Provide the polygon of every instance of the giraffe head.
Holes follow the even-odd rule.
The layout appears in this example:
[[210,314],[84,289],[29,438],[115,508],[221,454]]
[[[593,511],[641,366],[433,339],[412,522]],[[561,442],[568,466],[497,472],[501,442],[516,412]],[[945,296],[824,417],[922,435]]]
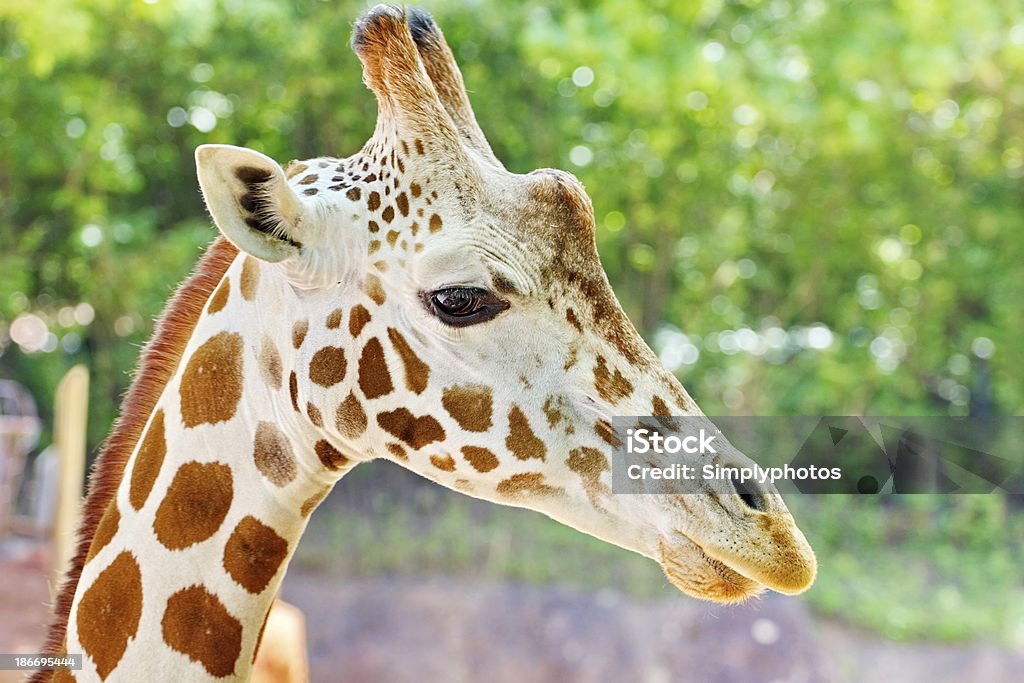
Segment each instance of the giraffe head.
[[[475,496],[537,510],[585,532],[658,560],[674,584],[690,595],[720,601],[736,601],[768,588],[791,594],[808,588],[817,570],[814,555],[774,488],[706,495],[612,495],[609,484],[613,415],[700,415],[699,409],[646,345],[619,306],[600,264],[590,199],[574,176],[552,168],[512,174],[497,160],[475,120],[457,65],[439,29],[425,12],[377,6],[356,24],[352,43],[380,108],[374,134],[361,151],[347,158],[322,157],[282,166],[256,151],[226,146],[202,146],[196,153],[200,181],[210,211],[221,231],[261,269],[259,296],[278,302],[262,311],[259,358],[285,414],[316,434],[319,465],[340,472],[352,463],[375,457],[389,458],[440,483]],[[724,464],[750,464],[743,455],[732,451]]]

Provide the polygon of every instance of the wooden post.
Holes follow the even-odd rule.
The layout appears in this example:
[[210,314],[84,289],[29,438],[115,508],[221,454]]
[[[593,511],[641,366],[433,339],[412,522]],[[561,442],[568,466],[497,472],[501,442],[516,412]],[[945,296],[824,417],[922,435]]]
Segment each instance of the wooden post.
[[55,586],[60,585],[60,579],[72,557],[82,501],[85,465],[89,375],[85,365],[76,365],[68,371],[59,384],[56,393],[54,413],[54,443],[60,459],[56,510],[53,528],[53,565],[56,575]]

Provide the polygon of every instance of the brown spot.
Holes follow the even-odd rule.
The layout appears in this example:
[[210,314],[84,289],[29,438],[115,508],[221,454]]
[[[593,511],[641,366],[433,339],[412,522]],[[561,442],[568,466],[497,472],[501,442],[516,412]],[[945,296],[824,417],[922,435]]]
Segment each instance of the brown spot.
[[132,470],[129,488],[129,501],[134,509],[141,510],[147,499],[158,476],[166,454],[166,442],[164,420],[164,412],[161,408],[154,414],[149,427],[139,447]]
[[233,481],[230,467],[220,463],[200,463],[196,461],[189,461],[182,465],[176,473],[164,498],[157,509],[153,527],[159,541],[168,549],[178,550],[208,539],[216,533],[228,513],[233,497]]
[[429,368],[416,354],[408,344],[405,339],[397,329],[389,327],[387,331],[390,341],[403,362],[405,384],[407,389],[417,394],[423,393],[427,385],[430,372]]
[[223,309],[229,300],[231,287],[229,278],[225,277],[211,298],[209,303],[208,310],[210,314],[216,313]]
[[210,675],[217,677],[232,675],[241,650],[242,624],[231,614],[217,597],[197,584],[176,592],[170,597],[161,622],[163,638],[168,646],[202,665]]
[[370,233],[377,233],[380,229],[379,224],[372,220],[368,221],[368,229]]
[[369,323],[371,319],[371,315],[367,309],[359,303],[351,309],[349,316],[349,332],[353,338],[358,337],[365,325]]
[[608,487],[600,481],[601,473],[610,469],[605,455],[596,449],[585,447],[581,447],[572,450],[567,461],[568,468],[580,475],[585,490],[591,503],[597,507],[599,497],[608,495]]
[[429,232],[434,233],[440,231],[443,226],[443,222],[439,215],[435,213],[436,214],[432,214],[429,220]]
[[352,440],[362,435],[367,426],[367,416],[361,404],[355,395],[350,392],[348,396],[338,407],[336,411],[335,426],[342,435]]
[[112,499],[98,525],[92,539],[86,560],[87,563],[90,560],[104,548],[112,539],[118,530],[120,519],[120,515],[116,501]]
[[368,246],[367,255],[370,256],[374,255],[380,249],[381,245],[380,240],[371,240]]
[[324,440],[318,440],[314,446],[314,449],[322,464],[329,470],[338,470],[348,465],[351,461],[332,445]]
[[253,456],[256,467],[270,482],[277,486],[282,487],[294,480],[297,475],[297,463],[291,446],[284,434],[272,422],[260,421],[257,426],[254,439]]
[[595,431],[600,438],[613,447],[618,447],[622,445],[621,439],[616,434],[611,423],[605,420],[601,420],[594,424]]
[[315,383],[324,387],[330,387],[340,382],[344,379],[347,367],[347,363],[343,348],[339,347],[327,346],[317,351],[312,358],[310,365],[310,379]]
[[312,495],[303,502],[300,508],[300,513],[303,517],[307,517],[326,497],[330,491],[330,487],[324,487],[322,490]]
[[390,204],[382,211],[381,218],[387,223],[391,223],[394,218],[395,213],[394,209]]
[[395,199],[398,209],[402,216],[404,217],[408,216],[409,210],[409,203],[407,195],[403,192],[397,195]]
[[236,526],[226,544],[223,556],[223,567],[233,579],[250,593],[259,594],[265,589],[275,575],[288,554],[288,542],[271,528],[251,515],[247,515]]
[[308,418],[313,425],[319,428],[323,427],[322,415],[319,409],[312,402],[307,402],[306,411]]
[[319,190],[316,188],[308,188],[303,191],[303,195],[312,196],[318,194]]
[[386,300],[386,295],[379,278],[372,274],[367,275],[363,286],[364,292],[378,305],[382,305]]
[[548,427],[553,430],[561,423],[565,422],[565,434],[571,434],[575,431],[574,426],[571,422],[567,413],[570,409],[570,405],[568,400],[563,394],[556,395],[552,394],[547,396],[542,408],[547,419]]
[[[53,676],[49,679],[49,683],[77,683],[77,680],[69,669],[59,669],[52,672]],[[29,683],[34,683],[38,674],[35,674],[33,678],[28,679]]]
[[180,411],[185,427],[194,427],[201,424],[211,424],[229,420],[234,416],[242,394],[243,344],[241,335],[235,333],[222,332],[215,335],[201,345],[190,358],[183,374],[180,386]]
[[675,420],[671,419],[672,413],[669,407],[660,397],[656,395],[652,397],[652,414],[663,427],[667,429],[676,429]]
[[381,343],[375,336],[366,342],[359,361],[358,376],[359,385],[367,399],[371,399],[386,395],[394,390]]
[[421,193],[421,188],[419,184],[413,181],[410,186],[410,192],[413,198],[418,198]]
[[394,246],[399,236],[398,232],[394,230],[389,230],[385,237],[390,246]]
[[329,329],[337,329],[340,327],[343,317],[343,310],[339,308],[333,311],[326,319],[326,327]]
[[575,312],[572,308],[567,308],[566,313],[566,318],[569,323],[578,331],[582,332],[583,328]]
[[545,445],[536,435],[531,428],[527,417],[518,406],[513,405],[508,413],[509,433],[505,441],[506,446],[519,460],[526,460],[532,458],[545,459],[546,449]]
[[455,470],[456,466],[456,463],[453,457],[449,454],[442,455],[434,455],[430,456],[430,461],[434,467],[447,472],[451,472]]
[[260,274],[259,264],[254,258],[246,257],[243,263],[242,271],[240,281],[240,288],[243,298],[247,301],[252,301],[255,297]]
[[399,443],[390,442],[385,445],[391,455],[400,460],[407,460],[407,455],[405,450]]
[[374,211],[378,209],[381,202],[379,193],[375,191],[371,191],[368,197],[367,203],[367,207],[370,211]]
[[602,398],[614,404],[620,400],[629,396],[633,390],[633,386],[622,374],[617,368],[613,374],[609,369],[603,356],[598,356],[594,372],[595,387]]
[[377,417],[378,424],[389,433],[402,440],[415,450],[445,438],[445,433],[439,422],[434,417],[427,415],[416,418],[407,408],[400,408],[393,411],[381,413]]
[[445,409],[463,429],[473,432],[485,432],[491,427],[493,407],[492,394],[490,388],[482,385],[456,385],[444,389],[442,395],[442,404]]
[[570,346],[565,362],[563,366],[563,370],[567,371],[573,367],[577,362],[578,350],[576,346]]
[[373,263],[375,269],[382,273],[388,271],[388,263],[383,260],[379,260]]
[[319,175],[315,173],[311,173],[298,181],[298,184],[303,185],[308,185],[312,184],[317,181]]
[[298,349],[301,347],[308,332],[308,321],[304,320],[294,323],[292,331],[292,341],[294,349]]
[[142,613],[142,585],[139,565],[131,553],[126,551],[121,553],[97,577],[81,598],[76,613],[78,636],[84,651],[92,658],[101,679],[105,680],[116,667],[126,651],[128,641],[136,636]]
[[289,376],[289,391],[292,405],[294,412],[300,412],[298,401],[298,392],[297,375],[293,370]]
[[689,396],[685,392],[673,376],[671,379],[666,379],[665,383],[675,401],[683,413],[694,412],[697,410],[697,406]]
[[417,154],[421,156],[425,154],[424,146],[420,138],[415,138],[414,141],[414,147]]
[[523,473],[514,475],[500,482],[497,486],[496,490],[499,495],[514,498],[537,496],[547,496],[562,495],[565,491],[559,487],[553,487],[544,483],[544,474],[539,473]]
[[461,450],[462,455],[471,465],[477,471],[483,473],[489,472],[497,467],[499,463],[497,456],[491,451],[486,448],[471,446],[463,446]]
[[276,346],[269,336],[264,335],[261,342],[261,347],[258,358],[261,376],[268,385],[275,389],[280,389],[282,385],[282,375],[283,373],[280,355]]
[[361,197],[361,189],[357,187],[352,187],[347,191],[346,196],[349,200],[354,202],[359,200]]
[[656,395],[652,397],[652,408],[653,410],[652,415],[657,416],[671,416],[671,412],[667,405],[660,397]]

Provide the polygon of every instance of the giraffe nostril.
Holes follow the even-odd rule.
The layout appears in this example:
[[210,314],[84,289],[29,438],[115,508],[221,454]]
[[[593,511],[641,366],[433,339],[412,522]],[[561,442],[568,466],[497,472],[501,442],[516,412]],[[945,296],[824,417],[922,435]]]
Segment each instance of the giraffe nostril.
[[737,494],[745,505],[752,509],[759,511],[764,511],[761,496],[744,482],[737,478],[732,478],[732,484]]

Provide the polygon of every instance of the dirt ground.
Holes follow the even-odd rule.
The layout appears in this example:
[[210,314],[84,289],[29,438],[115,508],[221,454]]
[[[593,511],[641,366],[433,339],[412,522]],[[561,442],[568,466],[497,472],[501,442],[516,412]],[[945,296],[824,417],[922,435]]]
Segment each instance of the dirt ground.
[[[465,584],[448,580],[397,581],[388,579],[347,580],[296,570],[286,578],[282,596],[306,613],[312,681],[337,683],[523,681],[667,683],[671,681],[748,682],[842,682],[882,678],[904,682],[940,683],[981,680],[991,683],[1018,681],[1024,668],[1024,655],[984,644],[895,643],[812,615],[802,600],[773,595],[740,607],[720,608],[681,597],[653,602],[633,602],[612,589],[592,593],[544,587],[498,584]],[[0,652],[35,652],[43,635],[49,597],[46,573],[37,560],[0,561]],[[16,672],[0,672],[0,683],[20,680]]]

